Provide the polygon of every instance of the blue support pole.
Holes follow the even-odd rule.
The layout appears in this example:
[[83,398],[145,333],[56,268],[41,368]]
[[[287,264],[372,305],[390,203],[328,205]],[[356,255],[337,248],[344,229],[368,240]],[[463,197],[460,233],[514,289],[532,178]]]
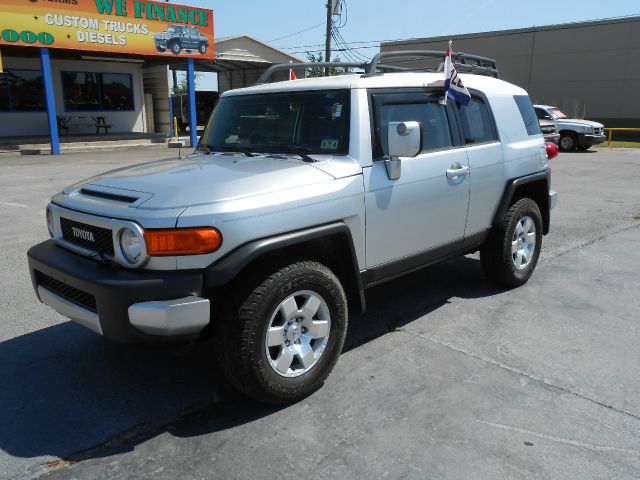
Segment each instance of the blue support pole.
[[60,155],[60,144],[57,120],[57,116],[54,91],[51,70],[51,64],[50,60],[49,49],[43,46],[39,49],[43,82],[47,116],[50,135],[51,155]]
[[189,114],[190,134],[191,146],[195,147],[197,143],[197,129],[196,106],[195,85],[194,58],[187,58],[187,79],[189,103]]
[[178,132],[175,132],[174,125],[173,103],[173,94],[170,94],[169,101],[170,124],[170,133],[172,138],[176,138],[176,140],[179,135]]

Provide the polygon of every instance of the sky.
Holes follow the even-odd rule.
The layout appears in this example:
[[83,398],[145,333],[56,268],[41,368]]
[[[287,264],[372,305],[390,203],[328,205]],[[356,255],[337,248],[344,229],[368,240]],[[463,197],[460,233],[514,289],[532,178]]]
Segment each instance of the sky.
[[[334,53],[344,60],[364,57],[369,58],[379,51],[379,41],[461,34],[565,23],[635,15],[640,15],[640,0],[465,0],[445,1],[407,0],[380,2],[369,0],[344,0],[342,16],[333,18],[343,41],[355,51]],[[324,51],[325,34],[326,0],[171,0],[171,2],[204,7],[214,10],[215,37],[247,34],[302,59],[306,58],[306,51]],[[198,89],[216,89],[215,77],[208,76],[200,80]]]

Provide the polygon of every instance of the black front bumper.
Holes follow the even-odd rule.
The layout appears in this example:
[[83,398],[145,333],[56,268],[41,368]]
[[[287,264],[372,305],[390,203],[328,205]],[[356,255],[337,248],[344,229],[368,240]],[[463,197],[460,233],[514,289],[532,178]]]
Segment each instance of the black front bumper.
[[[32,247],[27,253],[30,272],[33,285],[37,293],[39,284],[46,287],[65,299],[97,314],[102,332],[106,338],[127,343],[155,343],[166,342],[169,338],[147,335],[134,328],[129,322],[128,309],[132,304],[149,301],[166,300],[189,296],[201,296],[203,287],[203,274],[199,272],[153,271],[129,270],[115,265],[105,264],[72,252],[57,245],[54,240],[49,240]],[[171,341],[190,339],[186,337],[170,337]]]
[[607,140],[606,135],[602,134],[592,134],[578,133],[578,144],[582,146],[590,146],[602,143]]

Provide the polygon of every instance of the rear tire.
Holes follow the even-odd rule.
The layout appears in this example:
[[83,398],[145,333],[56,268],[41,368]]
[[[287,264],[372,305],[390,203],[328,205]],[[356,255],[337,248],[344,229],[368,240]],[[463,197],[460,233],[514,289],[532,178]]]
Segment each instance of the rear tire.
[[198,48],[199,53],[202,55],[206,54],[207,49],[207,45],[204,43],[200,43],[199,47]]
[[182,49],[180,43],[177,41],[173,41],[171,44],[170,48],[172,53],[176,55],[180,54],[180,53]]
[[249,287],[243,292],[238,292],[237,298],[217,322],[216,329],[216,353],[223,372],[230,382],[239,390],[261,402],[276,404],[286,404],[298,401],[319,389],[335,365],[343,347],[347,328],[347,303],[344,291],[338,279],[333,272],[320,263],[309,261],[300,261],[270,272],[253,275],[237,283]]
[[494,227],[489,238],[486,243],[481,249],[481,265],[486,276],[493,282],[504,287],[512,288],[520,286],[527,282],[536,267],[541,249],[542,239],[542,218],[538,206],[532,199],[523,198],[513,204],[504,215],[502,222]]

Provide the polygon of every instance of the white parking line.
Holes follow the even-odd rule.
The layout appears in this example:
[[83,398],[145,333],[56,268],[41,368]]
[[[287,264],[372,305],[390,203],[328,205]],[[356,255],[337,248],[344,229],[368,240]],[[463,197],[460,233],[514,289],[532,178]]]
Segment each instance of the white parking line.
[[23,208],[28,208],[28,205],[20,204],[21,203],[7,202],[2,202],[1,204],[4,206],[14,207]]

